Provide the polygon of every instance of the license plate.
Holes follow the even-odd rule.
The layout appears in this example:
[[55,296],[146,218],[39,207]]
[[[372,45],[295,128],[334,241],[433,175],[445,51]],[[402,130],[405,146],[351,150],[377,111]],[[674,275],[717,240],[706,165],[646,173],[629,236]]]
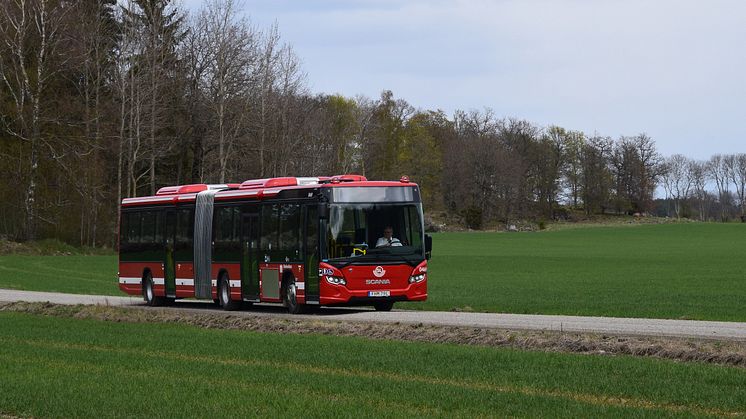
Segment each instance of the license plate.
[[389,297],[390,295],[390,291],[369,291],[368,294],[369,297]]

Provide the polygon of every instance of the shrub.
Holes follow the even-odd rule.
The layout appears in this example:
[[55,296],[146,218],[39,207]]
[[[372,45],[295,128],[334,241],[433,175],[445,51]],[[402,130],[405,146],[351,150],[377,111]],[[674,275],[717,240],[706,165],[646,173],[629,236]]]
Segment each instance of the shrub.
[[465,209],[463,214],[465,222],[467,227],[471,229],[477,230],[481,229],[483,222],[483,214],[481,209],[474,206],[470,206]]

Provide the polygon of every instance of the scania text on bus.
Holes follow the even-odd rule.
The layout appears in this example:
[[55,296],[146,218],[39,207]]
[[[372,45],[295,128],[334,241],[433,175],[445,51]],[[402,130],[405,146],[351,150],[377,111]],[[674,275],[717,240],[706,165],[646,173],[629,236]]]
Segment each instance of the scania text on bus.
[[[399,182],[371,181],[360,175],[304,178],[288,177],[251,180],[238,184],[213,185],[199,184],[163,187],[153,196],[122,199],[119,244],[119,288],[130,295],[142,294],[148,305],[160,305],[181,298],[211,299],[227,310],[237,310],[242,304],[259,302],[282,303],[294,314],[311,305],[372,305],[378,310],[390,310],[396,301],[424,301],[427,297],[427,262],[431,249],[431,238],[424,234],[423,211],[418,186],[403,177]],[[397,242],[395,246],[375,246],[386,228],[392,229]]]

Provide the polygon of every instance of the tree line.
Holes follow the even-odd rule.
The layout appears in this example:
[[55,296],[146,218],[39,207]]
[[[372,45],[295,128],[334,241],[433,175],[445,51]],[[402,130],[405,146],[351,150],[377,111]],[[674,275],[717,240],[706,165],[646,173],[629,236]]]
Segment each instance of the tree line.
[[659,214],[678,218],[682,217],[701,220],[714,220],[727,221],[738,218],[746,223],[746,153],[737,154],[715,154],[705,161],[693,160],[679,154],[672,155],[664,161],[661,182],[665,192],[666,199],[662,201],[658,209]]
[[[661,184],[669,191],[677,190],[677,215],[686,216],[691,201],[714,209],[714,203],[730,203],[718,207],[718,220],[736,217],[734,196],[743,214],[743,184],[731,190],[733,172],[702,171],[719,186],[716,193],[695,195],[699,186],[682,191],[684,181],[674,181],[675,165],[660,155],[653,140],[645,134],[612,138],[553,126],[542,127],[525,120],[500,118],[488,110],[456,111],[451,117],[439,110],[419,110],[387,90],[375,98],[310,93],[299,56],[282,38],[277,24],[261,29],[243,17],[234,0],[210,0],[194,14],[179,9],[168,0],[7,0],[0,5],[0,181],[0,235],[21,239],[52,237],[83,245],[114,245],[118,220],[118,204],[123,197],[149,195],[166,184],[217,183],[286,175],[305,176],[358,173],[373,179],[396,179],[405,174],[420,184],[426,207],[460,218],[471,228],[480,228],[485,222],[566,217],[569,210],[597,213],[650,213],[656,209],[655,190]],[[711,218],[711,211],[699,210],[701,218]]]

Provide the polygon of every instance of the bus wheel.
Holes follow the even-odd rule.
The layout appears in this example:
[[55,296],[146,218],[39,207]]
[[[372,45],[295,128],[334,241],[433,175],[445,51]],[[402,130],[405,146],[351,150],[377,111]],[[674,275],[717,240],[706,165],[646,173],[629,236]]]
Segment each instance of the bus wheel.
[[374,307],[376,311],[389,311],[393,308],[394,302],[389,301],[387,302],[382,302],[376,303],[375,302]]
[[290,314],[299,314],[303,312],[304,306],[297,302],[297,290],[295,281],[292,279],[285,282],[283,296],[283,302],[287,309]]
[[145,301],[148,306],[158,306],[162,305],[164,301],[164,297],[159,297],[155,295],[153,282],[151,274],[147,273],[143,279],[143,296]]
[[230,311],[234,311],[239,309],[241,305],[241,301],[235,301],[231,299],[229,281],[227,275],[223,275],[219,281],[218,290],[218,295],[220,304],[223,310]]

